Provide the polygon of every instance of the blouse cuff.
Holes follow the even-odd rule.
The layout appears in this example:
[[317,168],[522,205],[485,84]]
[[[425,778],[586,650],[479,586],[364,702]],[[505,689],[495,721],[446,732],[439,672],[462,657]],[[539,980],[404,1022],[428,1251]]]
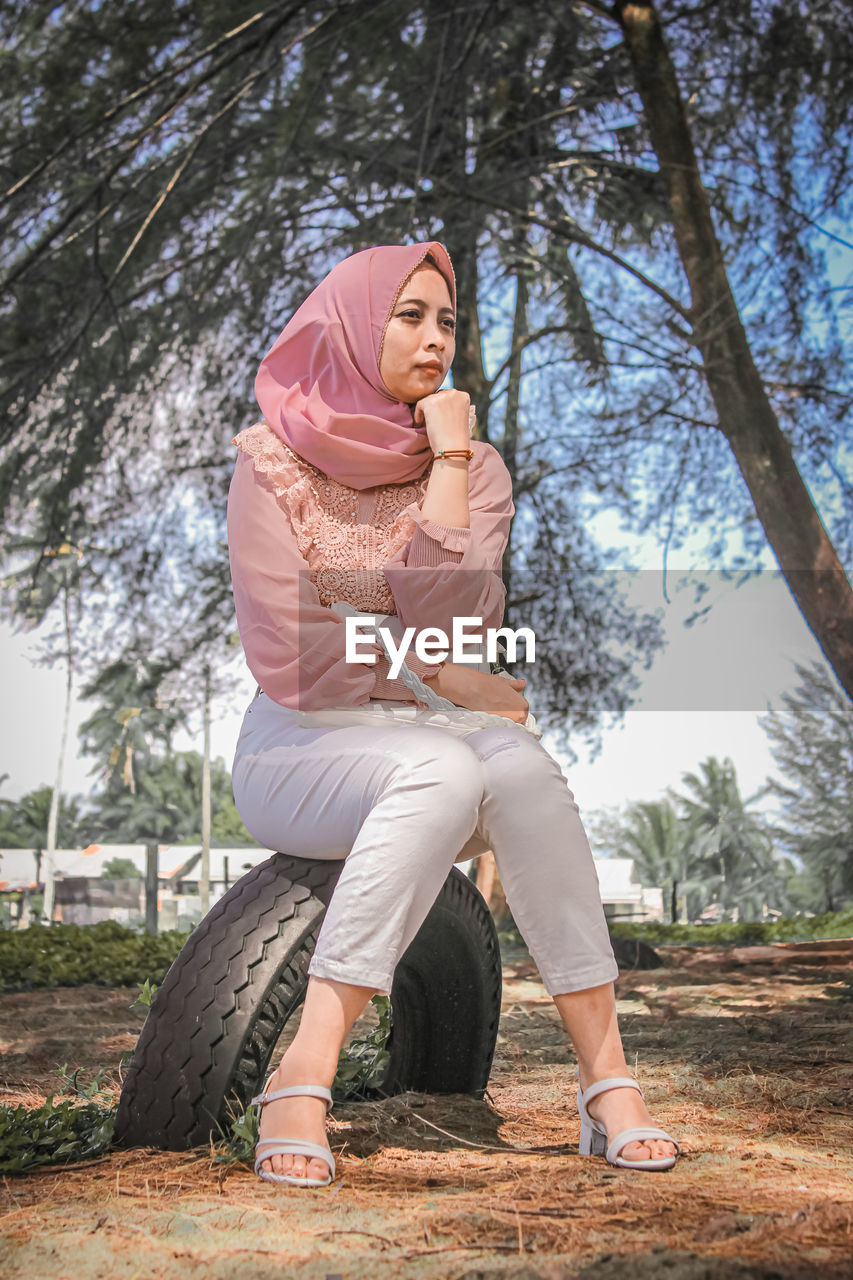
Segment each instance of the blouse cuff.
[[411,541],[406,561],[408,566],[436,566],[449,561],[460,562],[471,540],[471,527],[452,526],[443,524],[424,517],[416,503],[406,509],[416,525]]

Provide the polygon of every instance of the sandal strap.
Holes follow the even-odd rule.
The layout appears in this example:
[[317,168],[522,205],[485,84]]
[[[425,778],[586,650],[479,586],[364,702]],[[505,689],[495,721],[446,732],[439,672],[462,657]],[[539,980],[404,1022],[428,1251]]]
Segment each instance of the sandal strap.
[[[680,1153],[680,1146],[676,1140],[663,1130],[657,1127],[632,1127],[624,1130],[617,1134],[609,1144],[606,1153],[606,1160],[612,1164],[622,1149],[632,1141],[642,1141],[646,1139],[661,1139],[672,1143],[676,1149],[676,1153]],[[640,1164],[649,1164],[658,1159],[667,1160],[672,1159],[671,1155],[662,1157],[649,1157],[646,1159],[634,1163]]]
[[[301,1140],[281,1138],[259,1139],[256,1147],[255,1174],[263,1162],[275,1155],[303,1155],[307,1158],[317,1158],[322,1160],[328,1165],[332,1179],[335,1175],[335,1160],[329,1148],[313,1143]],[[262,1145],[269,1145],[272,1149],[264,1153],[257,1152],[257,1148]]]
[[306,1096],[320,1098],[327,1102],[327,1112],[332,1109],[333,1101],[331,1092],[327,1087],[312,1085],[295,1085],[268,1093],[262,1093],[251,1099],[250,1105],[263,1105],[285,1097]]
[[612,1077],[602,1079],[592,1084],[583,1092],[579,1091],[584,1106],[595,1097],[604,1092],[614,1088],[623,1087],[632,1087],[642,1094],[641,1088],[635,1079],[627,1077]]
[[602,1125],[587,1113],[587,1103],[600,1094],[611,1089],[622,1087],[630,1087],[636,1089],[642,1095],[642,1091],[639,1085],[634,1079],[627,1077],[611,1077],[602,1079],[592,1084],[583,1092],[578,1086],[577,1097],[577,1107],[582,1120],[586,1123],[595,1131],[602,1133],[606,1132]]

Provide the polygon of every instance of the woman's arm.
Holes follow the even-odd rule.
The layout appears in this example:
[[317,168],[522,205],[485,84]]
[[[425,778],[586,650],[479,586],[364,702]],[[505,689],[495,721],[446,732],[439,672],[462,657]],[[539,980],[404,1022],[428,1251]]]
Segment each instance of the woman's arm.
[[[238,627],[248,666],[266,694],[281,705],[304,711],[339,705],[361,705],[373,697],[413,701],[413,696],[400,679],[388,680],[389,665],[376,645],[363,644],[361,649],[378,654],[376,665],[346,662],[344,619],[321,604],[304,557],[300,554],[289,515],[281,507],[269,479],[257,473],[249,454],[239,453],[229,492],[227,518],[232,584]],[[412,653],[407,665],[423,677],[437,673],[436,664],[422,664]]]
[[478,617],[483,628],[498,627],[504,618],[505,590],[501,577],[501,566],[514,510],[510,475],[498,452],[489,444],[473,441],[474,456],[469,465],[468,484],[469,525],[464,527],[437,521],[416,503],[406,509],[417,525],[410,541],[385,567],[385,576],[393,593],[401,623],[419,630],[428,626],[440,627],[450,638],[454,616]]
[[[408,509],[417,526],[407,549],[385,567],[402,623],[419,627],[438,626],[452,639],[453,617],[462,616],[478,618],[481,630],[501,626],[506,594],[500,574],[514,508],[509,473],[498,452],[488,445],[473,441],[474,456],[465,479],[467,524],[449,524],[450,515],[461,522],[461,509],[453,506],[458,478],[442,472],[436,485],[435,469],[443,460],[436,459],[423,504]],[[429,682],[432,689],[458,706],[500,715],[523,725],[530,708],[522,692],[527,682],[522,678],[509,680],[477,670],[471,666],[446,662]],[[454,460],[445,460],[447,466],[457,465]]]
[[[428,395],[418,402],[414,411],[414,422],[425,426],[431,449],[439,456],[445,449],[456,453],[469,449],[475,415],[468,394],[453,388]],[[457,528],[470,528],[469,481],[469,460],[464,458],[435,456],[421,508],[424,516],[438,523]]]

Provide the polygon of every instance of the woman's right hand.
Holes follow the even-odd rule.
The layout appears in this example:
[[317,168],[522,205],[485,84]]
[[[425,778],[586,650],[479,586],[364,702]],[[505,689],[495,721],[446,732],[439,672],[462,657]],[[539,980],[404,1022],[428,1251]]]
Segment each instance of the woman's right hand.
[[469,394],[451,387],[428,395],[416,403],[413,415],[414,425],[425,425],[429,445],[434,453],[447,449],[463,449],[469,447],[473,424]]
[[446,662],[435,676],[429,678],[426,682],[437,693],[455,704],[473,710],[499,715],[523,725],[528,718],[529,706],[521,691],[527,682],[524,678],[508,678],[480,671],[465,665]]

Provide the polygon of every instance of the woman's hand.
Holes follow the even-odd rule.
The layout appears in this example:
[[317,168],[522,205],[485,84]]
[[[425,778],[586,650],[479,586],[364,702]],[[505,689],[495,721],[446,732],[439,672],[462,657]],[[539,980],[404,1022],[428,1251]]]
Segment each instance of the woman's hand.
[[413,417],[416,425],[425,425],[430,446],[434,454],[443,449],[464,449],[470,447],[471,423],[471,408],[469,394],[456,389],[445,389],[426,396],[415,404]]
[[524,724],[529,714],[529,705],[521,692],[527,681],[523,678],[508,678],[483,672],[462,664],[446,662],[435,676],[429,678],[426,683],[439,694],[455,704],[473,710],[499,715],[520,724]]

